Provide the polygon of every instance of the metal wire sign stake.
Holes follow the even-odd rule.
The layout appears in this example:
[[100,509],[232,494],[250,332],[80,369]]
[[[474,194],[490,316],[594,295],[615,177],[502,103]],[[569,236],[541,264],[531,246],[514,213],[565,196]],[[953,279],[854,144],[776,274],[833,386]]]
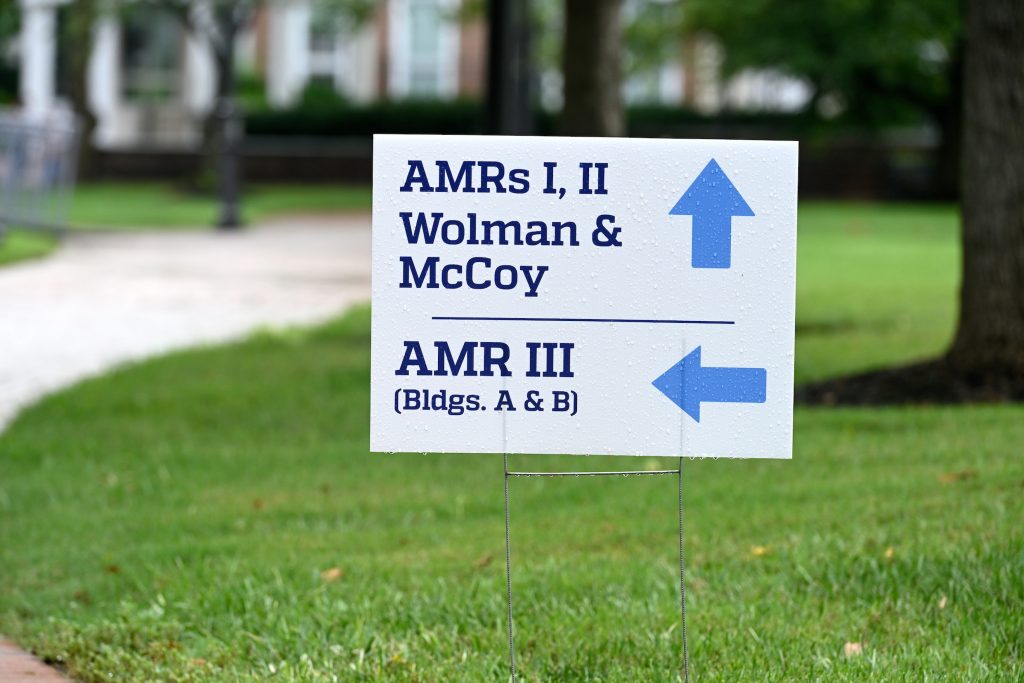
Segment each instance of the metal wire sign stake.
[[[371,351],[371,452],[502,453],[504,477],[506,577],[509,659],[513,682],[517,677],[511,546],[510,479],[536,477],[678,476],[680,608],[684,680],[689,681],[684,560],[683,457],[790,458],[792,449],[793,375],[798,151],[796,142],[593,138],[376,135],[373,144],[373,285]],[[593,471],[510,471],[510,454],[619,455],[679,458],[676,469]]]
[[685,683],[689,682],[689,669],[686,621],[683,494],[683,457],[678,457],[678,469],[662,470],[628,471],[564,471],[560,472],[524,471],[510,471],[508,467],[508,453],[503,455],[504,469],[505,539],[508,636],[509,640],[509,658],[512,683],[516,683],[517,675],[515,648],[513,606],[513,596],[511,574],[510,514],[509,491],[509,479],[521,477],[540,477],[651,476],[678,475],[678,523],[680,595],[680,605],[683,665],[682,670]]

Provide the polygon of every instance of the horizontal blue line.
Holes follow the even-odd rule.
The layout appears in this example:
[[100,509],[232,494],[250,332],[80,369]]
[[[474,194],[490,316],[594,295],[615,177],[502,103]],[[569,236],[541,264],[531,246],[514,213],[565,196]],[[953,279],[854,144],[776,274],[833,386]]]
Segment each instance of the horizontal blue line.
[[558,317],[514,317],[492,316],[432,316],[432,320],[447,321],[500,321],[523,322],[567,322],[590,323],[626,323],[649,324],[683,324],[706,325],[734,325],[735,321],[717,320],[654,319],[610,318],[580,318]]

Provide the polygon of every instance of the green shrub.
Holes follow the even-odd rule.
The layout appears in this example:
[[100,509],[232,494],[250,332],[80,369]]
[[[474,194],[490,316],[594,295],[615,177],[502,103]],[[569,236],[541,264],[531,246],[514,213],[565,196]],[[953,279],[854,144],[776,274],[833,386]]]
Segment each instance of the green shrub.
[[266,100],[266,89],[264,80],[259,74],[252,72],[243,72],[237,76],[237,96],[242,107],[248,110],[263,108],[267,107]]
[[314,79],[307,84],[300,96],[297,109],[301,111],[337,111],[347,106],[347,99],[330,83],[322,80]]
[[[365,138],[377,133],[422,134],[477,134],[485,132],[485,106],[476,100],[403,100],[358,104],[349,103],[329,85],[312,83],[305,90],[298,104],[286,109],[254,108],[247,114],[246,129],[250,136],[287,136]],[[826,122],[809,113],[749,112],[725,112],[709,115],[682,106],[666,105],[642,105],[630,107],[627,112],[628,134],[635,137],[720,138],[777,138],[806,139],[813,136],[826,136],[839,132],[845,126],[840,122]],[[540,135],[558,134],[558,114],[537,109],[534,116],[534,133]]]
[[412,100],[380,102],[362,105],[350,105],[338,98],[332,103],[318,90],[307,89],[302,102],[297,106],[281,110],[263,109],[248,112],[246,120],[246,132],[253,136],[313,136],[336,137],[368,137],[375,133],[473,134],[482,132],[483,108],[479,102],[463,100],[445,101]]

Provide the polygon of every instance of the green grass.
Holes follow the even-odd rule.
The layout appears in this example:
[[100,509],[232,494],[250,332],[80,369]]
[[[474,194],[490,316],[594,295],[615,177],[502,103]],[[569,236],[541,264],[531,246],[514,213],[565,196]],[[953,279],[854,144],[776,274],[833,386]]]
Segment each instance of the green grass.
[[0,266],[27,260],[40,258],[49,254],[56,246],[57,242],[54,236],[44,232],[14,229],[0,234]]
[[[261,334],[242,344],[180,353],[131,367],[48,398],[22,416],[0,440],[0,629],[83,680],[498,681],[507,680],[501,460],[494,456],[368,455],[369,313],[363,309],[319,330]],[[687,463],[688,628],[694,681],[1018,681],[1024,677],[1024,483],[1024,406],[850,410],[797,409],[794,461],[695,461]],[[511,482],[518,653],[523,681],[679,681],[675,483],[671,478],[524,480]],[[954,282],[943,264],[956,256],[950,210],[807,206],[801,226],[798,376],[813,377],[938,350],[950,331]],[[654,467],[659,461],[517,456],[513,467]],[[899,247],[916,259],[914,269],[887,253]],[[863,655],[843,657],[845,643],[863,643]]]
[[[215,222],[218,214],[214,196],[185,192],[167,184],[151,183],[105,183],[84,184],[77,188],[71,206],[69,219],[74,228],[129,229],[152,228],[207,228]],[[354,211],[368,211],[370,206],[370,188],[365,186],[327,185],[257,185],[247,187],[243,196],[243,211],[246,222],[256,222],[279,214],[296,213]]]
[[[86,183],[77,188],[71,204],[69,219],[72,229],[107,230],[167,229],[176,228],[206,229],[215,223],[218,213],[216,201],[213,197],[177,190],[171,185],[155,183],[104,183]],[[271,185],[248,187],[242,204],[245,222],[256,222],[280,215],[310,213],[368,211],[370,207],[370,188],[365,186],[325,185]],[[0,266],[48,255],[58,246],[58,240],[52,235],[36,231],[12,230],[0,242]]]
[[958,215],[950,206],[804,203],[799,213],[796,382],[800,382],[936,355],[948,344],[955,326],[959,266]]

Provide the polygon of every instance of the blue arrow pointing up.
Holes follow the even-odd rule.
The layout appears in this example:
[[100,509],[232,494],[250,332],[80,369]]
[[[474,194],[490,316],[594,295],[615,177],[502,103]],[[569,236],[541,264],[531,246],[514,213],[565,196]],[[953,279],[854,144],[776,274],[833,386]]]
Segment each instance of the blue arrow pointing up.
[[754,213],[713,158],[706,166],[669,212],[670,215],[692,215],[692,250],[691,265],[695,268],[729,268],[731,264],[731,225],[733,216],[754,216]]
[[660,391],[696,421],[700,423],[700,406],[701,402],[762,403],[766,402],[766,368],[701,367],[701,349],[699,345],[683,359],[674,365],[651,383]]

